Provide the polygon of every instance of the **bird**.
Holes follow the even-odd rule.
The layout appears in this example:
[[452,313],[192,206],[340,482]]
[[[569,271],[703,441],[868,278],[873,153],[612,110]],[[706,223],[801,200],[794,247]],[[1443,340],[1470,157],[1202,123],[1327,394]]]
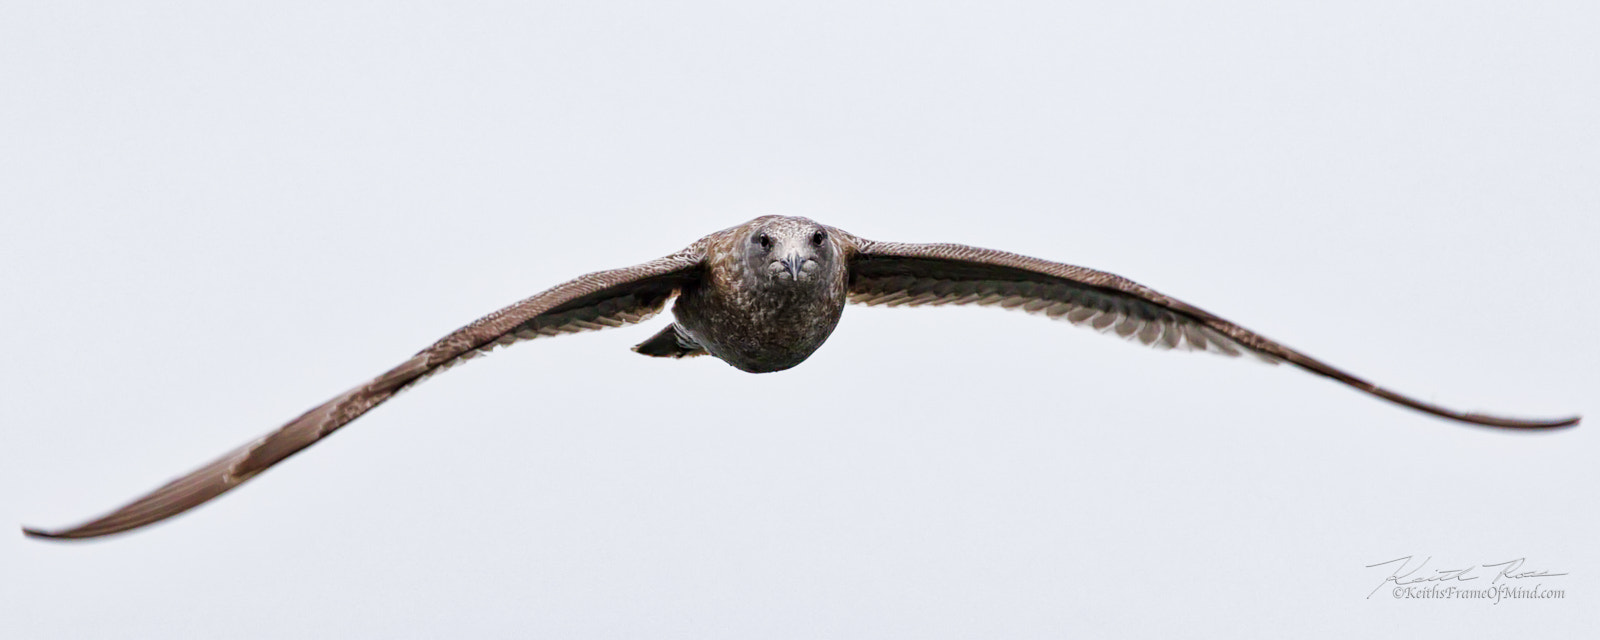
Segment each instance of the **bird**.
[[744,372],[765,373],[790,369],[808,359],[832,334],[847,304],[918,307],[976,305],[1018,310],[1090,328],[1154,348],[1211,352],[1227,356],[1249,355],[1268,364],[1286,363],[1399,405],[1457,422],[1507,429],[1549,429],[1578,425],[1581,416],[1546,419],[1522,419],[1456,411],[1385,389],[1197,307],[1112,273],[999,251],[958,244],[919,244],[872,241],[802,217],[769,215],[707,235],[674,254],[633,266],[583,275],[491,313],[452,332],[395,367],[307,411],[281,427],[99,518],[55,531],[23,526],[26,536],[64,540],[94,538],[136,529],[177,515],[226,493],[334,432],[399,393],[448,368],[513,343],[565,334],[626,326],[652,318],[672,300],[674,322],[632,348],[642,355],[665,358],[714,357]]

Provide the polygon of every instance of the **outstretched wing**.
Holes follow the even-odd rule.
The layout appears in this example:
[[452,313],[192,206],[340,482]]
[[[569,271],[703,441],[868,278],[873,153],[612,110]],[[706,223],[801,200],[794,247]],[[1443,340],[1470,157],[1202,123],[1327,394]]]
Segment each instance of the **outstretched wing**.
[[228,491],[297,452],[309,446],[426,377],[503,345],[544,336],[622,326],[653,316],[686,283],[699,276],[704,244],[703,240],[674,255],[632,267],[588,274],[492,313],[448,335],[391,370],[316,407],[278,429],[102,517],[74,527],[52,531],[24,528],[26,535],[49,538],[89,538],[126,531],[179,514]]
[[1037,313],[1107,332],[1154,347],[1212,351],[1233,357],[1245,352],[1271,363],[1286,362],[1395,403],[1449,419],[1480,425],[1511,428],[1552,428],[1578,424],[1579,416],[1546,420],[1529,420],[1459,412],[1390,391],[1264,337],[1220,317],[1119,276],[1090,269],[1010,253],[954,244],[921,244],[887,243],[851,238],[855,246],[850,265],[850,301],[867,305],[908,306],[958,304],[996,305]]

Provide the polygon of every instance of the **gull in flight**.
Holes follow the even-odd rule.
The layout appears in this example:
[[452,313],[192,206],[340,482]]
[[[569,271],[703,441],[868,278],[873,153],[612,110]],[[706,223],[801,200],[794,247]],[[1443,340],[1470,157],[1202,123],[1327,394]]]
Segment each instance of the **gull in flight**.
[[92,538],[131,530],[174,516],[225,493],[330,434],[412,385],[453,365],[518,341],[634,324],[659,313],[672,298],[675,321],[633,349],[647,356],[677,358],[710,355],[752,374],[784,370],[804,362],[830,336],[847,303],[894,306],[987,305],[1045,315],[1157,348],[1207,351],[1235,357],[1244,353],[1269,363],[1287,363],[1394,403],[1454,421],[1501,428],[1542,429],[1577,425],[1579,416],[1540,420],[1459,412],[1385,389],[1212,314],[1115,274],[1004,252],[954,244],[913,244],[871,241],[800,217],[767,216],[706,236],[677,253],[639,265],[584,275],[494,312],[458,329],[394,368],[315,407],[272,432],[104,516],[76,526],[54,530],[23,528],[28,536],[63,539]]

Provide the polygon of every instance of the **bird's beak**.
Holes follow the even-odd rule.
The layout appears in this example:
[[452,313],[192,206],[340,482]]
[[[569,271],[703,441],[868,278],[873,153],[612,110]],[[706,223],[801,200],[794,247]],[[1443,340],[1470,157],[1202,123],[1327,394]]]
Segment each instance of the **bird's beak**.
[[783,259],[781,263],[791,275],[792,280],[798,282],[801,268],[807,259],[804,256],[797,252],[790,254]]

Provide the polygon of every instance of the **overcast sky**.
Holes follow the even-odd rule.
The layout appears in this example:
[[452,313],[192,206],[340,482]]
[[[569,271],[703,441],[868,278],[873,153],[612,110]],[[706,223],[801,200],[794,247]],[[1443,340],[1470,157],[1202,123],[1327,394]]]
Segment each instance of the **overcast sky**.
[[[1600,12],[1593,3],[1343,3],[1316,9],[1273,3],[807,3],[785,9],[752,3],[269,3],[246,9],[207,3],[5,2],[0,23],[0,523],[60,526],[100,514],[269,430],[485,313],[582,273],[647,261],[760,214],[800,214],[875,240],[963,242],[1104,269],[1132,278],[1390,387],[1450,406],[1537,417],[1599,412]],[[991,309],[850,309],[829,343],[793,371],[749,376],[713,359],[650,360],[627,350],[666,323],[524,343],[431,380],[237,491],[175,520],[105,541],[62,545],[0,534],[0,635],[7,638],[564,637],[1083,637],[1566,635],[1600,627],[1600,425],[1530,436],[1455,425],[1382,402],[1289,367],[1143,348],[1063,323]],[[1532,601],[1395,600],[1369,565],[1409,555],[1442,569],[1526,558],[1564,598]]]

